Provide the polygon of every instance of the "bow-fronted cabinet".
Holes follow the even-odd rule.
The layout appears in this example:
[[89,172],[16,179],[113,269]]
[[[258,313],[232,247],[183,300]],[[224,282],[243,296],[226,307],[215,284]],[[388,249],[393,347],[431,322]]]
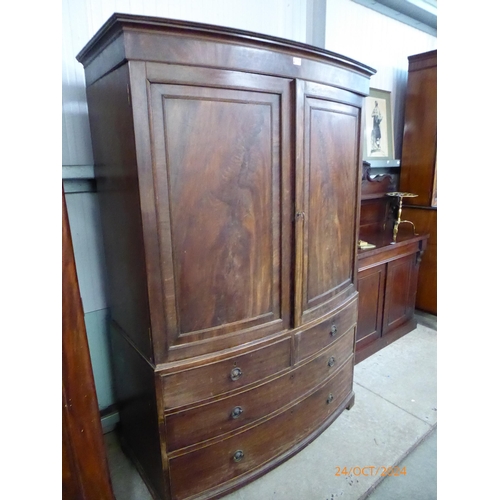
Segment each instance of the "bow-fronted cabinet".
[[357,314],[357,251],[361,168],[360,141],[363,102],[374,70],[350,59],[303,44],[231,29],[155,18],[115,14],[77,56],[85,66],[89,112],[104,233],[111,304],[113,359],[123,441],[154,495],[164,499],[210,498],[229,492],[274,467],[309,443],[353,402],[353,357]]

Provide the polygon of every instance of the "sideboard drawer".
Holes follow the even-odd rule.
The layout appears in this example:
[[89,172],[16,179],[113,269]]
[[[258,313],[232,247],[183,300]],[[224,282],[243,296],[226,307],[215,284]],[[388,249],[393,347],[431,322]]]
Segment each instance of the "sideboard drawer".
[[353,356],[350,361],[346,362],[334,376],[330,378],[312,394],[287,410],[261,424],[213,444],[170,459],[169,464],[173,499],[177,500],[186,498],[208,489],[217,487],[228,481],[248,472],[282,454],[304,439],[332,414],[337,410],[339,406],[350,394],[352,386]]
[[354,343],[354,328],[319,355],[294,369],[274,379],[259,386],[221,399],[184,410],[167,413],[165,419],[168,451],[179,449],[217,436],[249,424],[274,412],[278,411],[283,407],[303,397],[330,376],[351,356]]
[[[336,341],[349,330],[354,327],[357,321],[357,314],[358,300],[356,299],[345,306],[326,320],[306,330],[299,331],[295,334],[296,356],[296,362],[308,357]],[[354,344],[351,349],[354,350]]]
[[275,343],[238,356],[173,373],[162,375],[162,388],[165,408],[174,408],[210,398],[264,379],[290,367],[291,357],[291,345],[290,338],[285,338]]

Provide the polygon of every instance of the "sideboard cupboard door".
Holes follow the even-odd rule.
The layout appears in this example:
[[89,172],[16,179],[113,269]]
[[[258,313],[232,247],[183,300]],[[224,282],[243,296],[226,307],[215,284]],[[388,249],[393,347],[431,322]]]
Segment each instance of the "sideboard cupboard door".
[[358,275],[359,309],[363,313],[358,316],[358,323],[356,331],[356,348],[360,349],[378,338],[382,337],[382,326],[384,306],[384,294],[386,283],[386,270],[387,266],[384,262],[383,264],[360,271]]
[[296,326],[321,316],[340,304],[355,292],[355,247],[358,191],[360,170],[360,131],[362,100],[360,96],[327,86],[308,82],[297,82],[297,152],[296,179],[297,183],[296,280],[297,285],[295,319]]
[[413,316],[416,290],[416,282],[418,274],[418,267],[415,254],[400,259],[394,260],[387,264],[387,285],[385,295],[384,320],[383,330],[384,334],[409,320]]
[[291,211],[289,146],[287,126],[290,103],[290,81],[283,79],[201,68],[165,67],[151,64],[148,73],[149,110],[151,121],[153,172],[161,272],[169,349],[223,337],[236,331],[250,330],[261,337],[289,328],[290,266]]

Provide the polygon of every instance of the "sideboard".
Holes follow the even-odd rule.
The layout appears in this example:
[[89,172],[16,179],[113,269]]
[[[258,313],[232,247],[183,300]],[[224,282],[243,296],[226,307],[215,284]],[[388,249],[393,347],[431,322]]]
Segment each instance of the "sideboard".
[[426,233],[418,233],[420,225],[416,225],[417,235],[410,226],[400,225],[395,242],[393,238],[394,215],[390,197],[386,193],[394,190],[394,181],[390,175],[370,175],[370,169],[365,167],[362,183],[360,226],[360,240],[370,244],[372,248],[358,248],[358,273],[359,313],[356,337],[356,364],[416,328],[416,321],[414,316],[420,263],[430,236]]

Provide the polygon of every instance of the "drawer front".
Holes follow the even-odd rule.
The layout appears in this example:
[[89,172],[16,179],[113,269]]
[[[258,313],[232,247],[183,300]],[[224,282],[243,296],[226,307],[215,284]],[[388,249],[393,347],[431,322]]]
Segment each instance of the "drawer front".
[[287,410],[259,425],[209,446],[170,459],[169,464],[172,498],[178,500],[194,495],[208,489],[213,488],[255,469],[267,462],[281,455],[315,431],[338,407],[351,394],[352,386],[353,358],[351,358],[337,373],[312,394]]
[[349,357],[352,353],[354,338],[354,328],[340,338],[329,348],[316,357],[281,376],[259,386],[222,399],[183,411],[171,413],[165,417],[165,423],[167,435],[168,450],[172,451],[209,439],[249,424],[274,412],[300,398],[320,384],[334,373]]
[[320,350],[333,343],[348,331],[355,326],[357,319],[357,312],[358,300],[356,299],[326,320],[306,330],[300,331],[295,334],[296,356],[296,362],[304,359],[316,353]]
[[237,356],[220,361],[162,376],[162,387],[165,409],[174,408],[200,401],[234,390],[266,378],[290,367],[291,355],[291,343],[289,338],[285,338],[271,345]]

